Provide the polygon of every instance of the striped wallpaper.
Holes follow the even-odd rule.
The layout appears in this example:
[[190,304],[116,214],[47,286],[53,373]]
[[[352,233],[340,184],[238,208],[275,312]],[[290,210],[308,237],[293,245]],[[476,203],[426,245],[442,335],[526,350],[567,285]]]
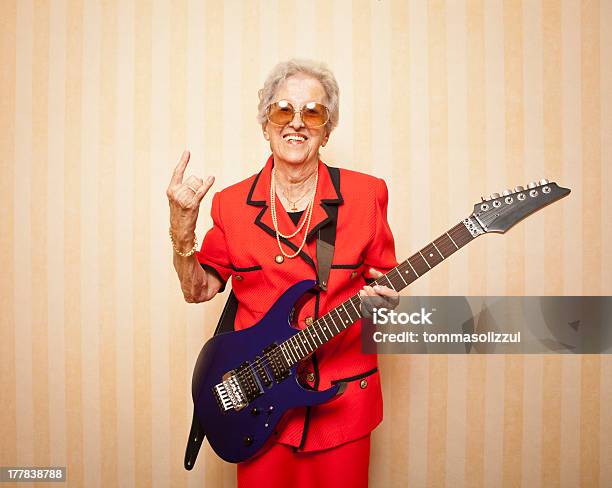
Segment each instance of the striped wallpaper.
[[[544,177],[574,189],[570,197],[525,221],[504,236],[484,236],[408,290],[412,294],[598,295],[612,293],[612,205],[606,193],[612,181],[612,0],[473,0],[391,1],[187,0],[161,1],[2,0],[0,15],[0,415],[0,465],[68,465],[69,486],[235,487],[235,468],[218,460],[206,446],[193,472],[183,470],[182,459],[192,411],[189,390],[192,367],[202,342],[211,334],[225,298],[198,305],[184,304],[171,261],[165,188],[183,148],[192,150],[191,173],[216,176],[215,190],[257,172],[269,152],[255,120],[258,87],[275,62],[295,55],[325,60],[336,73],[341,89],[341,120],[322,156],[325,161],[385,177],[390,189],[389,218],[396,237],[398,257],[404,258],[466,216],[480,196]],[[612,486],[612,357],[606,356],[387,356],[380,358],[386,407],[384,423],[374,433],[370,477],[372,487]],[[210,225],[208,196],[197,225],[200,238]]]

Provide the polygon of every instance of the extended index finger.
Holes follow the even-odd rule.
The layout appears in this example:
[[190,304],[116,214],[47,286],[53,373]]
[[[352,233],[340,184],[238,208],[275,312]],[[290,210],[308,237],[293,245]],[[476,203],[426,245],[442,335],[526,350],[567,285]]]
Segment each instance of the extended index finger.
[[175,168],[172,176],[171,183],[174,185],[182,183],[184,173],[190,158],[190,152],[186,150],[183,153],[179,162]]

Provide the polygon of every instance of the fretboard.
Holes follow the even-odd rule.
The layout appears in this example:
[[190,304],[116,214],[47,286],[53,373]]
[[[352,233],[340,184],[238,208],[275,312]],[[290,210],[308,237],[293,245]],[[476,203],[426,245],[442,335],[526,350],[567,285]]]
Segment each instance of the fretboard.
[[[382,285],[392,288],[398,292],[426,273],[475,238],[474,234],[468,230],[467,223],[461,222],[379,278],[373,281],[370,285]],[[362,317],[361,310],[361,298],[360,294],[355,294],[345,301],[281,344],[280,348],[287,362],[292,365],[312,354],[315,350],[346,329]]]

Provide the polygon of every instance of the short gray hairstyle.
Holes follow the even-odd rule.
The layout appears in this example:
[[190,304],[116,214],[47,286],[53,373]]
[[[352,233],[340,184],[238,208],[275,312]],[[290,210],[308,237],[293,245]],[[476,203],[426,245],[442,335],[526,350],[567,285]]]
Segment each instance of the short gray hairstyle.
[[329,133],[337,126],[339,118],[339,88],[335,77],[329,68],[323,63],[310,60],[300,59],[292,59],[287,61],[281,62],[276,65],[266,79],[263,88],[259,90],[258,121],[262,125],[267,122],[267,108],[272,102],[278,88],[281,83],[288,78],[301,73],[309,76],[319,81],[322,85],[326,94],[326,98],[325,103],[331,114],[326,126]]

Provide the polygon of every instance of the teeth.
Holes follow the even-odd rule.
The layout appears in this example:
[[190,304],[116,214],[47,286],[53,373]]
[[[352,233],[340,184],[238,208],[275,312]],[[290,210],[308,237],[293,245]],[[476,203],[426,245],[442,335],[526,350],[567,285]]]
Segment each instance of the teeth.
[[294,135],[290,135],[286,137],[287,142],[288,141],[302,141],[302,142],[306,139],[303,137]]

